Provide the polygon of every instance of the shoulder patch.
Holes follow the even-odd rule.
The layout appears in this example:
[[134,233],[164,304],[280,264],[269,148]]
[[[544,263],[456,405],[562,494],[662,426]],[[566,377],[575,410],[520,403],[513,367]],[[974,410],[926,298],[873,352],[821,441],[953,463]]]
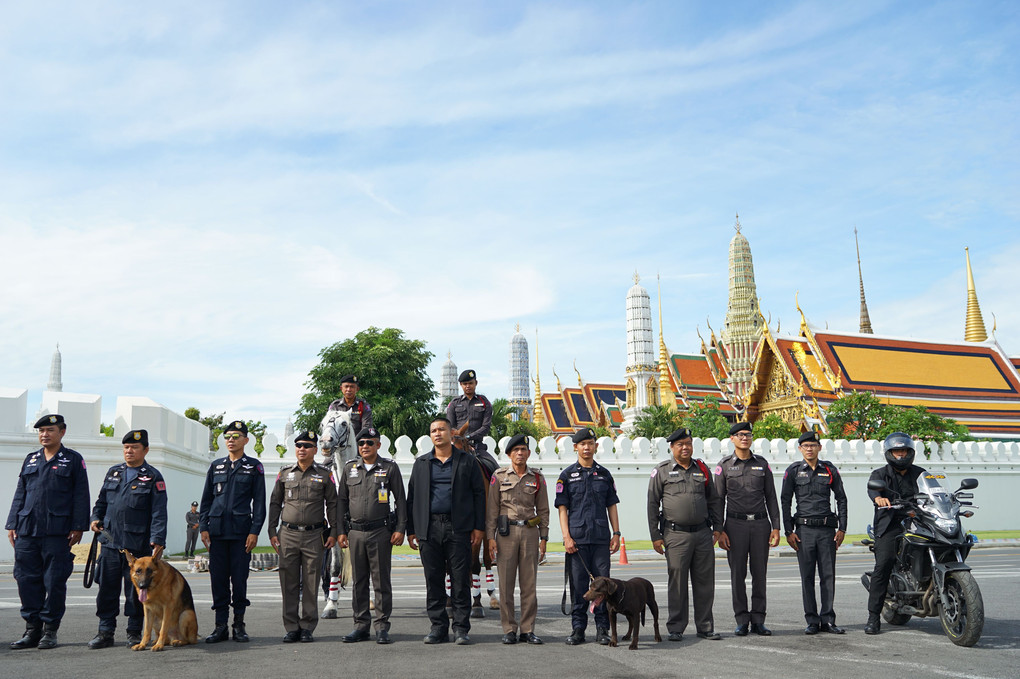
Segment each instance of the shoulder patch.
[[556,486],[556,493],[558,494],[563,492],[564,486],[562,479],[561,479],[557,481]]
[[260,474],[264,474],[264,469],[262,464],[258,462],[256,466]]
[[166,488],[165,483],[164,481],[158,481],[157,480],[156,485],[157,490],[161,492],[165,492]]
[[495,485],[497,480],[497,475],[495,474],[493,474],[490,479],[490,485]]
[[655,468],[653,468],[650,475],[652,479],[653,478],[656,477],[658,469],[657,467]]
[[716,475],[721,475],[723,470],[722,465],[718,465],[714,468],[713,473]]

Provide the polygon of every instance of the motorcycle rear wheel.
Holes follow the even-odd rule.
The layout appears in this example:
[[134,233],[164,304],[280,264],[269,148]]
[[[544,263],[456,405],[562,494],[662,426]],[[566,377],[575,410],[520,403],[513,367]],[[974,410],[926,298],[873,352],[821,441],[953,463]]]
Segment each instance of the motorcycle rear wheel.
[[969,571],[956,571],[947,574],[945,584],[948,606],[939,605],[939,613],[945,634],[958,646],[972,647],[980,639],[984,622],[983,600],[977,582]]
[[888,624],[899,626],[906,625],[910,619],[912,615],[893,612],[888,606],[884,606],[882,612],[882,617]]

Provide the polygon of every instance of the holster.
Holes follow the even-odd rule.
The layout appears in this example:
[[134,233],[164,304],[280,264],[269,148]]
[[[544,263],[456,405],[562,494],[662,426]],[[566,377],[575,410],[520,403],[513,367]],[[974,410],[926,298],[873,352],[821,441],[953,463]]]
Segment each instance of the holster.
[[541,522],[541,517],[537,515],[527,520],[527,526],[532,527],[538,527]]
[[397,515],[395,510],[391,510],[388,515],[386,526],[390,532],[394,532],[397,524]]
[[510,531],[510,523],[508,515],[499,515],[497,518],[497,530],[499,535],[504,536],[508,536]]

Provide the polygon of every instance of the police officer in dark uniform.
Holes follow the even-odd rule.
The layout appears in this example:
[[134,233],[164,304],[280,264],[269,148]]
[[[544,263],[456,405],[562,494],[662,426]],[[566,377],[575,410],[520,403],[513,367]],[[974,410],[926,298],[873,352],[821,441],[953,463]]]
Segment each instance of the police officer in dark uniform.
[[57,646],[57,634],[65,609],[66,583],[73,570],[73,556],[69,548],[79,543],[88,523],[89,502],[87,473],[84,461],[79,453],[62,445],[61,441],[66,432],[66,424],[62,415],[52,414],[40,418],[35,425],[42,448],[28,455],[22,466],[6,526],[9,540],[15,551],[14,577],[17,583],[21,602],[21,615],[26,622],[26,631],[21,639],[10,644],[13,649],[33,648],[48,649]]
[[347,374],[341,378],[341,387],[342,397],[330,403],[328,410],[350,411],[352,429],[355,437],[364,427],[373,427],[372,410],[366,400],[357,396],[360,389],[360,385],[358,377],[352,374]]
[[333,548],[338,533],[336,486],[330,469],[313,461],[319,437],[314,431],[298,432],[295,440],[297,463],[281,468],[276,478],[269,505],[268,530],[271,544],[280,556],[279,571],[282,594],[283,621],[286,631],[283,643],[315,641],[312,634],[318,622],[317,593],[323,550]]
[[913,464],[915,453],[914,443],[910,436],[901,432],[893,432],[882,442],[887,465],[873,471],[869,480],[882,480],[887,488],[881,492],[868,489],[868,493],[875,505],[874,528],[875,539],[874,550],[876,563],[870,583],[868,606],[868,618],[865,628],[865,634],[879,634],[881,625],[880,620],[889,580],[896,557],[898,542],[904,531],[902,523],[909,510],[905,509],[891,509],[890,505],[898,498],[911,498],[918,493],[917,478],[926,471]]
[[[847,523],[847,500],[841,477],[835,465],[818,459],[820,444],[818,434],[814,431],[802,433],[797,441],[804,460],[789,465],[784,474],[781,496],[784,530],[788,544],[797,552],[802,583],[802,594],[807,626],[804,634],[813,635],[821,631],[842,635],[845,631],[835,625],[835,614],[833,610],[836,552],[844,539]],[[821,595],[821,611],[819,612],[814,585],[817,568]],[[830,494],[836,498],[837,509],[835,515],[831,508]],[[797,500],[797,515],[792,515],[792,500],[795,495]]]
[[127,550],[136,558],[152,555],[157,560],[164,551],[168,520],[166,486],[160,471],[145,462],[149,444],[147,430],[130,430],[122,439],[125,462],[111,467],[107,472],[93,509],[90,528],[97,533],[105,530],[109,538],[103,544],[97,564],[98,593],[96,600],[99,631],[88,644],[89,649],[98,649],[113,646],[122,586],[125,594],[124,613],[128,617],[127,630],[128,647],[140,644],[145,611],[130,580],[130,569],[126,557],[120,550]]
[[338,514],[347,517],[340,529],[340,547],[349,547],[353,574],[352,604],[355,629],[342,639],[346,644],[368,640],[371,620],[369,601],[369,580],[376,595],[375,618],[376,643],[389,644],[389,620],[392,609],[391,556],[392,547],[403,544],[407,518],[406,498],[399,466],[392,460],[379,456],[380,433],[371,426],[362,429],[357,438],[359,458],[346,463],[339,479]]
[[471,370],[464,370],[458,377],[463,394],[451,400],[447,407],[447,417],[450,421],[453,429],[457,429],[467,422],[469,423],[465,436],[472,441],[475,454],[487,453],[487,447],[482,438],[490,434],[492,415],[492,404],[485,396],[476,393],[477,381],[475,371]]
[[[565,640],[568,645],[584,644],[587,624],[587,602],[583,598],[591,578],[610,575],[610,555],[619,549],[621,536],[617,508],[619,501],[613,478],[608,470],[594,461],[597,445],[594,431],[590,428],[583,428],[574,433],[571,439],[579,460],[565,469],[558,478],[554,506],[558,508],[560,525],[565,549],[569,555],[572,608],[572,634]],[[609,644],[609,618],[603,602],[594,611],[598,644]]]
[[[771,631],[764,624],[766,613],[766,577],[769,549],[779,544],[780,515],[773,475],[767,461],[762,457],[751,453],[752,428],[749,422],[738,422],[730,427],[730,437],[735,449],[734,454],[722,459],[715,470],[717,490],[725,510],[724,532],[719,536],[719,545],[726,550],[731,571],[731,592],[736,623],[735,635],[747,636],[749,631],[762,636],[771,636]],[[752,579],[751,607],[749,612],[745,582],[749,561]]]
[[224,430],[225,444],[229,454],[212,462],[208,471],[200,507],[200,524],[201,538],[209,553],[209,568],[216,629],[205,639],[208,644],[227,640],[228,609],[232,606],[234,613],[232,638],[240,643],[249,641],[244,622],[245,608],[250,605],[246,596],[250,557],[266,518],[266,491],[263,466],[259,461],[244,454],[244,448],[248,441],[248,429],[243,421],[232,421]]
[[670,641],[681,641],[688,622],[688,579],[690,579],[695,615],[695,625],[698,637],[713,640],[722,638],[714,630],[713,608],[715,581],[715,562],[714,545],[722,529],[723,523],[720,502],[708,468],[702,460],[693,458],[693,439],[689,429],[680,428],[666,438],[673,456],[653,469],[648,489],[647,516],[653,548],[667,558],[669,617],[667,624]]
[[199,529],[200,515],[198,510],[199,502],[192,502],[190,511],[186,515],[186,524],[187,528],[185,556],[191,558],[195,556],[195,549],[199,535]]

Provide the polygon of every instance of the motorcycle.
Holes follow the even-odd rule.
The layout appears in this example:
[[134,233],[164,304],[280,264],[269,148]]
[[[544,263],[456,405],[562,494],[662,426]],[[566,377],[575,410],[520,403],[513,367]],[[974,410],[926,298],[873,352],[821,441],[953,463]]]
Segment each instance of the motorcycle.
[[[908,509],[911,513],[904,521],[905,531],[899,539],[895,564],[890,579],[882,616],[891,625],[905,625],[912,616],[921,617],[939,616],[944,632],[957,645],[971,647],[980,639],[984,622],[983,600],[978,585],[965,561],[975,540],[973,535],[962,530],[961,517],[970,518],[974,513],[965,507],[978,508],[972,504],[973,493],[964,492],[978,487],[977,479],[963,479],[958,490],[950,494],[939,482],[945,475],[927,472],[918,478],[918,493],[912,498],[894,496],[889,510]],[[889,487],[881,480],[868,480],[868,490],[887,491]],[[874,552],[874,530],[868,526],[869,539],[862,541]],[[873,571],[862,575],[861,582],[868,591]]]

